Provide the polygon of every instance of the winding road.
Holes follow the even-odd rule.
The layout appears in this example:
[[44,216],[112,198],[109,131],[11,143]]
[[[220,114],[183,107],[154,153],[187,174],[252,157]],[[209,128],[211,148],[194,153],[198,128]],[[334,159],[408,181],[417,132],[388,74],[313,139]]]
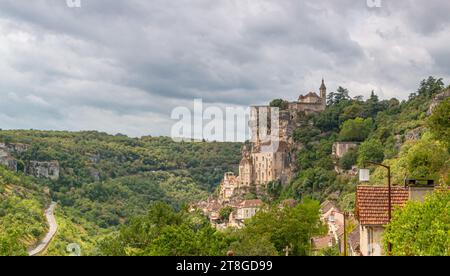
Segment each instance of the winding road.
[[54,211],[57,204],[56,202],[52,202],[49,207],[45,212],[45,215],[49,226],[49,230],[43,240],[40,241],[32,250],[28,251],[29,256],[35,256],[41,253],[47,248],[57,231],[58,227],[56,220],[54,216]]

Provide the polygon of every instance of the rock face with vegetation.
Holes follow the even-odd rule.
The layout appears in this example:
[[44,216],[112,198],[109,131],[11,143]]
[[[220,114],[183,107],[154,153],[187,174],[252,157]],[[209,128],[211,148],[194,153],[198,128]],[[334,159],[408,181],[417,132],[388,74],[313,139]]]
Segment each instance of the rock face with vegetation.
[[27,164],[25,168],[25,172],[29,175],[31,175],[40,178],[47,178],[55,181],[59,179],[60,171],[59,161],[42,162],[36,161],[28,161]]

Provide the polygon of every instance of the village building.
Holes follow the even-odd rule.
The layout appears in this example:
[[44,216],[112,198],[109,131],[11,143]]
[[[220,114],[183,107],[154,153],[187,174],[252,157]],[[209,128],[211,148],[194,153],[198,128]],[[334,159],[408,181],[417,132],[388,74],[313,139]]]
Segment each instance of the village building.
[[269,183],[273,181],[279,181],[283,183],[288,183],[293,176],[295,169],[292,161],[295,157],[294,155],[292,135],[296,125],[296,121],[299,117],[312,112],[321,112],[325,110],[326,106],[326,87],[323,79],[320,88],[320,96],[313,92],[300,96],[297,101],[288,103],[287,110],[280,110],[278,115],[278,120],[272,122],[272,109],[268,106],[255,106],[251,107],[250,121],[249,123],[251,131],[251,143],[244,145],[242,152],[242,159],[239,165],[239,175],[235,176],[230,174],[226,174],[220,189],[220,196],[222,200],[228,200],[240,190],[248,190],[251,186],[255,186],[257,190],[262,189]]
[[349,151],[353,149],[357,149],[359,145],[359,143],[353,142],[334,142],[332,148],[332,154],[335,158],[339,159],[345,156]]
[[[360,250],[361,255],[366,256],[381,256],[386,254],[386,251],[383,247],[382,239],[385,228],[389,221],[388,212],[388,187],[384,186],[376,186],[358,185],[356,193],[355,214],[359,222]],[[422,201],[426,195],[434,191],[434,186],[393,186],[391,189],[391,199],[392,209],[401,208],[410,200],[417,200]]]
[[268,183],[273,182],[288,183],[295,174],[295,159],[296,147],[292,137],[294,130],[297,126],[298,119],[305,115],[324,111],[326,107],[326,87],[323,79],[319,89],[320,95],[314,92],[299,96],[297,101],[289,102],[286,107],[277,111],[268,106],[255,106],[251,107],[250,119],[249,123],[251,134],[251,142],[245,144],[242,150],[242,158],[239,165],[239,175],[229,172],[225,174],[219,188],[217,202],[205,204],[204,213],[209,216],[213,223],[218,222],[220,209],[228,206],[236,209],[230,216],[227,226],[236,227],[242,227],[243,221],[254,216],[263,204],[261,200],[243,200],[248,193],[256,193],[257,197],[265,192]]
[[325,236],[317,237],[313,237],[311,241],[312,245],[314,251],[318,251],[326,248],[336,246],[340,249],[343,241],[344,227],[344,213],[339,210],[333,202],[327,200],[320,205],[321,218],[322,222],[327,225],[328,231]]
[[226,201],[226,200],[230,200],[233,196],[235,192],[235,190],[239,188],[239,181],[238,177],[236,177],[234,173],[230,172],[226,173],[225,173],[224,177],[220,186],[220,199]]
[[264,203],[259,199],[255,199],[253,200],[245,200],[241,202],[236,206],[235,207],[236,210],[230,214],[229,222],[229,226],[232,227],[236,228],[240,228],[244,227],[244,221],[250,219],[263,207]]

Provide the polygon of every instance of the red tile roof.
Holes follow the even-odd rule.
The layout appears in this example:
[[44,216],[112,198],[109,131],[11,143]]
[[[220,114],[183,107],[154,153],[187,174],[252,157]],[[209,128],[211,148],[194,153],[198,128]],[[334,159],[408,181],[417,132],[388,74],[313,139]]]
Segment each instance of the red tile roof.
[[[367,186],[361,185],[357,187],[356,196],[356,208],[355,213],[361,225],[384,225],[388,223],[388,187],[384,186]],[[391,190],[391,195],[392,209],[399,207],[403,207],[405,203],[409,200],[409,192],[408,188],[395,186]]]
[[253,200],[247,200],[243,201],[240,205],[240,207],[246,208],[259,207],[263,205],[264,204],[260,199],[257,199]]
[[312,244],[314,248],[314,249],[318,250],[328,248],[330,244],[333,240],[332,237],[328,236],[320,237],[313,237],[312,240]]

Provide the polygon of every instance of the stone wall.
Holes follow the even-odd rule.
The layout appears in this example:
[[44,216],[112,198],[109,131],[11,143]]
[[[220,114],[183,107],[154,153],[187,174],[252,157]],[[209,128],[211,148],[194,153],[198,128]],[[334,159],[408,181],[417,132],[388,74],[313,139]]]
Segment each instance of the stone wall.
[[359,144],[354,142],[337,142],[333,144],[332,151],[333,156],[334,156],[337,158],[341,158],[351,149],[355,149],[357,148]]

